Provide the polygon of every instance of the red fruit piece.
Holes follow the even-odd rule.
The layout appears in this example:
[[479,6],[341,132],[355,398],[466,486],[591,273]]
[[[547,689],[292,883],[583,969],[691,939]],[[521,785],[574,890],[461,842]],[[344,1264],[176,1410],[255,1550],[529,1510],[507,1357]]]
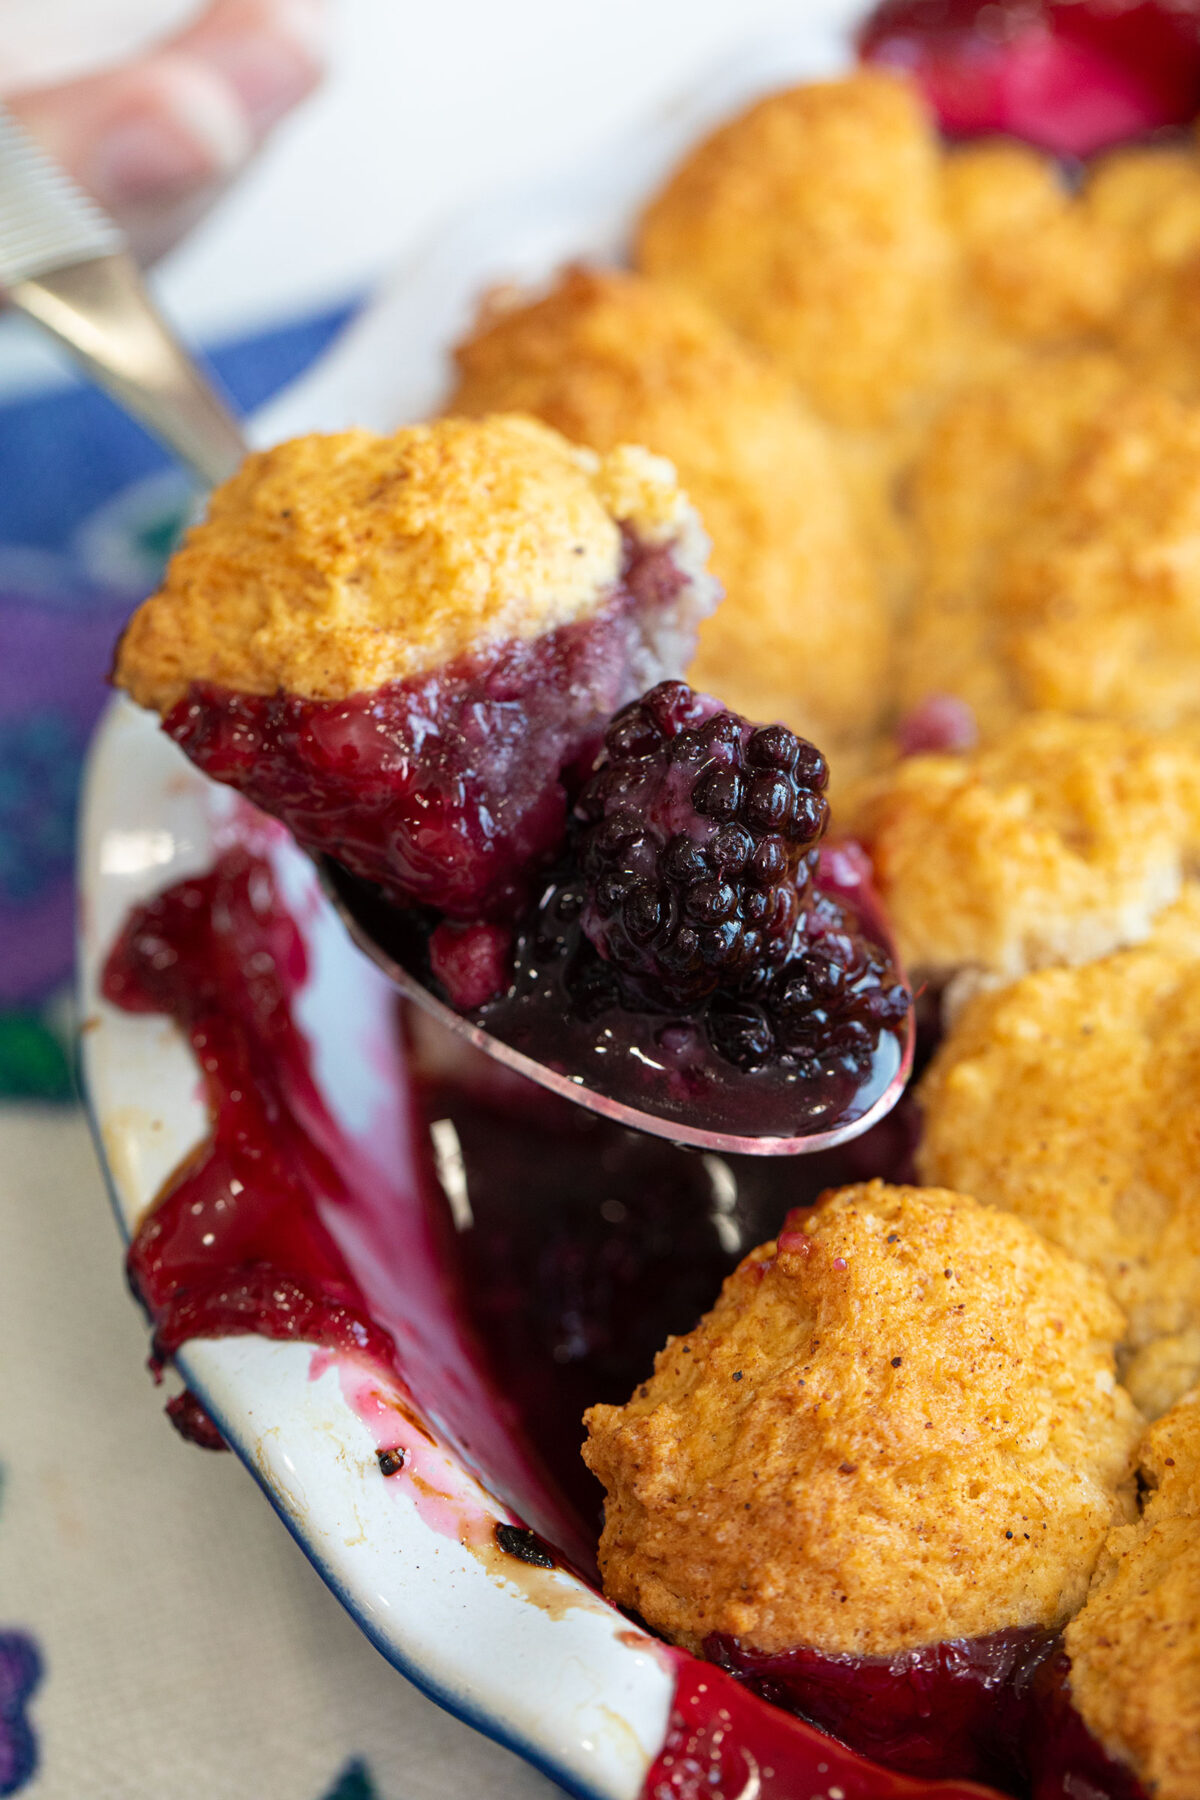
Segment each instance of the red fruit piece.
[[504,991],[510,979],[513,941],[512,932],[504,926],[485,923],[463,926],[444,920],[432,933],[429,944],[429,954],[432,973],[445,990],[450,1004],[460,1011],[470,1011],[482,1006]]
[[1083,156],[1166,127],[1185,125],[1200,109],[1200,0],[985,0],[883,0],[859,31],[862,58],[908,71],[918,80],[947,134],[963,137],[1005,132],[1058,155]]
[[974,748],[978,738],[977,724],[973,710],[967,703],[950,694],[933,694],[901,718],[895,732],[897,747],[902,756],[926,753],[951,753],[964,752]]

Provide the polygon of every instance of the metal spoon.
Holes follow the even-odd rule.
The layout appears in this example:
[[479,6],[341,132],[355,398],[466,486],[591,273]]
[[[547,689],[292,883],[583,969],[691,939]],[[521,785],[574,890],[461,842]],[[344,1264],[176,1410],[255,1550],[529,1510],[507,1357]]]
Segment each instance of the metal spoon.
[[[118,228],[49,158],[5,110],[0,106],[0,278],[10,302],[51,333],[122,406],[141,421],[207,487],[232,474],[249,449],[235,419],[156,308]],[[353,940],[404,995],[457,1037],[508,1069],[620,1125],[719,1154],[790,1155],[825,1151],[866,1131],[894,1107],[911,1072],[915,1032],[911,1008],[895,1048],[894,1069],[861,1112],[822,1129],[783,1129],[751,1137],[707,1128],[700,1103],[695,1119],[676,1106],[657,1111],[616,1100],[578,1071],[550,1066],[520,1051],[440,1001],[380,938],[378,906],[328,864],[321,871],[326,892]]]
[[[378,891],[348,875],[327,858],[318,865],[323,889],[354,942],[386,975],[402,995],[457,1038],[483,1052],[505,1068],[626,1128],[656,1135],[685,1146],[723,1155],[791,1156],[829,1150],[862,1134],[888,1114],[898,1101],[911,1073],[915,1041],[915,1021],[911,1005],[898,1035],[884,1034],[888,1040],[882,1051],[883,1069],[856,1096],[863,1109],[838,1116],[833,1123],[798,1125],[783,1103],[778,1107],[774,1130],[752,1135],[714,1128],[705,1123],[703,1098],[673,1102],[664,1094],[660,1111],[652,1091],[645,1105],[634,1105],[613,1096],[595,1079],[595,1062],[590,1060],[588,1071],[535,1059],[438,999],[419,977],[420,955],[408,954],[403,919]],[[870,918],[872,936],[887,943],[879,920]],[[754,1083],[754,1074],[735,1078]]]

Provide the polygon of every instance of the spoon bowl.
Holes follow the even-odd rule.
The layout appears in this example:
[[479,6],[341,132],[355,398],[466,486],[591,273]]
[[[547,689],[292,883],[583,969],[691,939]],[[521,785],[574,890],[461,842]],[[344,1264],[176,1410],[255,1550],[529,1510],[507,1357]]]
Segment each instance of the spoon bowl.
[[[423,978],[420,936],[374,887],[349,875],[328,857],[317,864],[322,888],[356,946],[384,973],[400,994],[453,1036],[513,1072],[617,1125],[664,1138],[681,1146],[721,1155],[792,1156],[827,1151],[858,1137],[882,1120],[896,1105],[911,1075],[915,1043],[915,1024],[912,1004],[898,1031],[881,1033],[881,1048],[869,1077],[855,1091],[853,1100],[832,1118],[817,1111],[806,1125],[780,1120],[780,1128],[751,1132],[718,1129],[708,1120],[703,1094],[685,1092],[669,1080],[647,1090],[647,1104],[635,1105],[614,1095],[597,1076],[604,1066],[592,1057],[584,1068],[563,1055],[545,1061],[514,1045],[469,1014],[460,1013],[437,997]],[[888,941],[879,921],[872,920],[873,934]],[[750,1073],[734,1081],[755,1082]]]

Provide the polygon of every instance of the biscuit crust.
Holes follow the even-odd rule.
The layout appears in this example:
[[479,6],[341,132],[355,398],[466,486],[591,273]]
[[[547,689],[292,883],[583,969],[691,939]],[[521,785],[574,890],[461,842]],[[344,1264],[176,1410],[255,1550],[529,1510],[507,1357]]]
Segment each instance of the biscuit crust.
[[1134,380],[1112,358],[1087,355],[1030,365],[1024,375],[971,390],[950,406],[915,468],[913,486],[920,574],[910,630],[902,635],[900,682],[903,703],[912,706],[932,693],[952,693],[973,706],[985,735],[1027,710],[1057,710],[1164,730],[1197,716],[1200,685],[1200,410]]
[[972,706],[983,736],[1008,724],[1026,707],[1005,654],[1005,616],[995,594],[1002,567],[1038,499],[1055,493],[1097,423],[1136,385],[1118,360],[1106,352],[1074,351],[1035,356],[1001,377],[973,381],[949,399],[914,460],[908,484],[917,573],[910,616],[898,637],[897,678],[901,706],[912,709],[932,694],[953,694]]
[[1091,960],[1148,937],[1158,912],[1177,899],[1200,842],[1200,761],[1195,743],[1115,724],[1054,714],[1030,714],[969,755],[929,754],[906,757],[860,793],[851,825],[865,843],[906,964],[912,974],[941,981],[964,971],[1009,981],[1035,967]]
[[1017,346],[1039,348],[1100,343],[1112,330],[1132,281],[1133,246],[1131,235],[1072,195],[1054,159],[1012,140],[987,139],[950,152],[942,162],[946,206],[950,227],[964,256],[968,303],[977,308],[985,348],[989,335]]
[[[1013,1212],[1104,1277],[1128,1319],[1128,1345],[1134,1351],[1173,1338],[1176,1385],[1181,1379],[1180,1356],[1200,1314],[1200,1192],[1196,1180],[1200,1085],[1200,896],[1193,886],[1164,914],[1148,943],[1083,967],[1037,971],[1001,991],[976,994],[960,1010],[917,1091],[925,1123],[916,1159],[923,1180],[957,1185],[988,1205]],[[1139,1391],[1163,1390],[1161,1366]]]
[[1111,1532],[1085,1607],[1067,1628],[1065,1643],[1071,1659],[1070,1693],[1089,1728],[1114,1758],[1131,1766],[1154,1800],[1191,1800],[1200,1790],[1200,1393],[1193,1391],[1149,1430],[1139,1452],[1139,1473],[1147,1491],[1141,1520]]
[[885,704],[890,631],[889,609],[857,523],[833,436],[807,408],[784,374],[731,332],[692,295],[641,276],[618,271],[575,268],[540,299],[486,309],[476,330],[456,351],[458,378],[448,410],[473,415],[513,408],[533,414],[575,441],[603,453],[621,443],[638,442],[672,460],[713,541],[712,566],[726,593],[724,604],[703,625],[691,679],[751,718],[782,720],[814,737],[836,741],[867,735]]
[[584,1458],[608,1489],[600,1557],[606,1593],[674,1640],[697,1648],[710,1633],[726,1632],[767,1653],[799,1645],[872,1655],[1016,1625],[1055,1625],[1079,1606],[1109,1526],[1130,1514],[1129,1466],[1140,1420],[1114,1376],[1113,1345],[1123,1322],[1101,1282],[1012,1217],[950,1192],[888,1187],[876,1182],[826,1195],[813,1211],[793,1214],[779,1240],[754,1251],[728,1279],[712,1312],[688,1336],[668,1342],[651,1377],[624,1407],[593,1406]]
[[953,333],[952,279],[955,258],[940,187],[940,153],[928,114],[909,84],[883,71],[863,70],[841,80],[807,85],[770,96],[718,130],[689,154],[642,216],[635,251],[645,272],[687,287],[784,367],[824,416],[840,424],[866,428],[894,421],[924,383],[937,382]]
[[661,542],[694,520],[668,463],[625,447],[600,460],[530,418],[494,417],[478,421],[444,420],[382,436],[366,431],[304,437],[254,455],[211,497],[207,514],[172,558],[163,587],[137,611],[118,649],[115,678],[139,703],[165,713],[196,680],[251,694],[288,693],[333,701],[428,672],[462,653],[511,639],[532,638],[596,611],[615,590],[622,567],[622,522]]

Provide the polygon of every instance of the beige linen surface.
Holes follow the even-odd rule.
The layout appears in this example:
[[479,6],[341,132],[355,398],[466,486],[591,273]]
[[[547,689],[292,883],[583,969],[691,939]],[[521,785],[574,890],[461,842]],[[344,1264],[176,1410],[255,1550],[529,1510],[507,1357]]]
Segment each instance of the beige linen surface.
[[393,1800],[551,1800],[553,1784],[435,1707],[384,1662],[328,1592],[235,1459],[189,1447],[173,1433],[145,1368],[146,1329],[122,1282],[120,1247],[83,1119],[76,1111],[9,1107],[0,1118],[0,1631],[23,1630],[37,1640],[46,1670],[28,1711],[40,1745],[40,1769],[21,1800]]

